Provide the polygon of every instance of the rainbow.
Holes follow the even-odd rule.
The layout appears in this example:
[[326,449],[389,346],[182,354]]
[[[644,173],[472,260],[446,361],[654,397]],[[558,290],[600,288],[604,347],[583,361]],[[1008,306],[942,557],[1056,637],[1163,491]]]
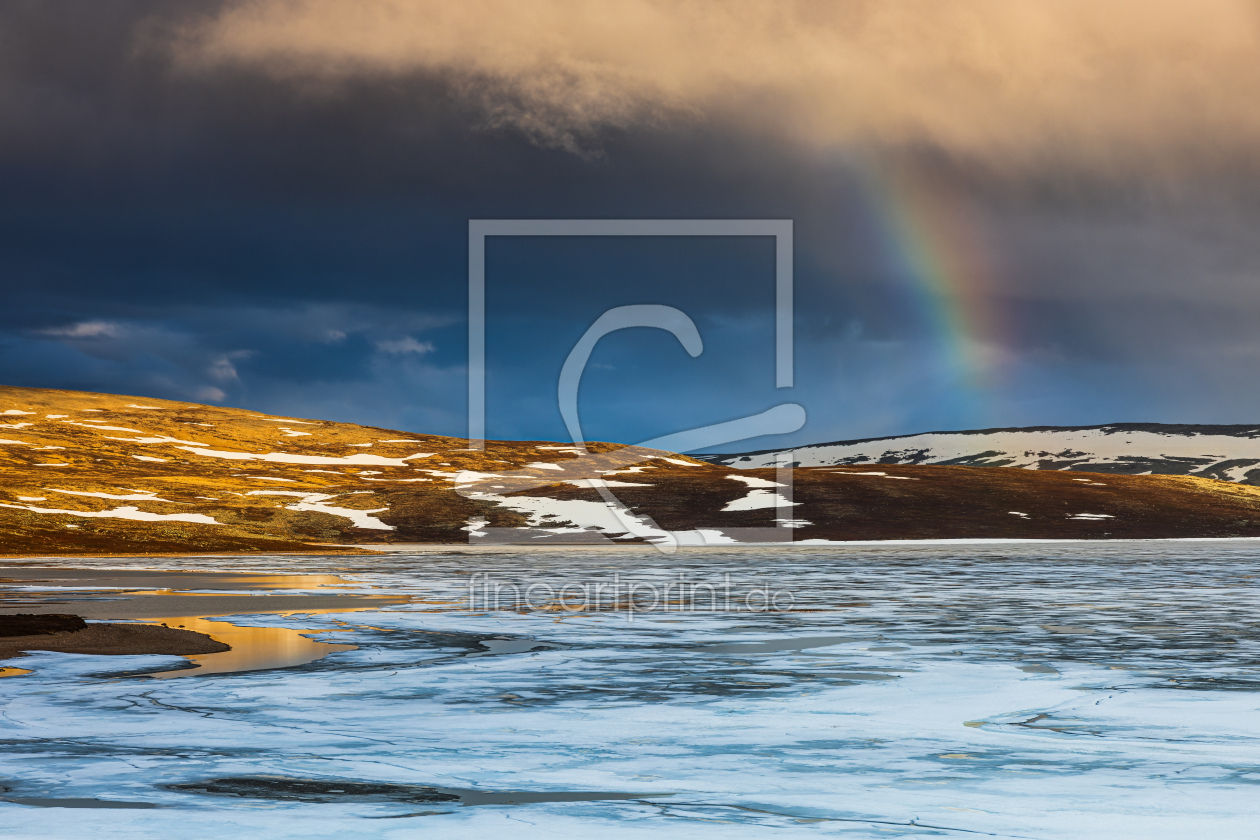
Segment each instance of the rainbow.
[[902,308],[912,317],[914,333],[924,336],[932,348],[932,377],[949,396],[948,414],[963,423],[981,422],[987,393],[1003,376],[1004,323],[995,301],[993,249],[986,242],[985,231],[969,201],[942,181],[908,167],[866,164],[857,168],[865,214],[888,275],[894,280]]

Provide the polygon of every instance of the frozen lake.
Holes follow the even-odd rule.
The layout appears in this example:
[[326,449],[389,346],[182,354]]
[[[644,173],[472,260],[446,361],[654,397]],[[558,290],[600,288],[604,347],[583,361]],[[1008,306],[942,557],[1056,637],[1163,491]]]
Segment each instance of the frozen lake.
[[382,837],[801,837],[1252,838],[1260,834],[1260,612],[1257,608],[1260,542],[1210,542],[703,550],[666,556],[649,549],[530,551],[432,550],[413,556],[64,561],[63,565],[339,574],[366,592],[412,595],[410,604],[347,613],[235,616],[234,625],[322,630],[318,642],[358,646],[291,668],[153,679],[142,674],[183,666],[181,657],[102,657],[40,652],[13,663],[33,673],[0,679],[0,781],[6,838]]

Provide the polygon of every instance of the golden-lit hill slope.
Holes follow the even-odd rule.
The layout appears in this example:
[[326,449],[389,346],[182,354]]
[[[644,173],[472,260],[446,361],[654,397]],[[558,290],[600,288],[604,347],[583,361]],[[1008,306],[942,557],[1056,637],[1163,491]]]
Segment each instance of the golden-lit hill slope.
[[[313,550],[311,544],[454,541],[466,539],[469,519],[480,517],[496,528],[524,525],[526,517],[489,500],[464,498],[453,488],[481,475],[515,471],[549,480],[557,474],[551,463],[575,457],[570,447],[527,442],[489,442],[485,451],[469,451],[466,440],[313,420],[275,417],[248,411],[177,402],[68,391],[0,387],[0,554]],[[591,444],[592,452],[616,449],[613,445]],[[515,477],[518,487],[537,483]]]
[[484,451],[469,450],[466,440],[176,402],[54,390],[0,388],[0,555],[63,554],[326,551],[332,546],[515,540],[532,544],[679,540],[684,543],[957,538],[1091,538],[1260,536],[1260,489],[1204,479],[947,466],[820,467],[796,469],[792,490],[781,485],[773,469],[739,470],[665,452],[591,443],[586,457],[570,444],[489,441]]

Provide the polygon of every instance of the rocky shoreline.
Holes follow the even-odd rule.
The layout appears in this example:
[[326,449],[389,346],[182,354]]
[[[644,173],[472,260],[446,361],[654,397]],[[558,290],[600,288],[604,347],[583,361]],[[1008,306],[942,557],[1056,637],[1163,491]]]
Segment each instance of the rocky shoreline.
[[215,640],[206,634],[154,624],[88,623],[77,615],[61,614],[19,614],[15,615],[0,615],[0,661],[21,657],[30,651],[39,651],[99,655],[132,655],[155,654],[182,656],[230,651],[230,646]]

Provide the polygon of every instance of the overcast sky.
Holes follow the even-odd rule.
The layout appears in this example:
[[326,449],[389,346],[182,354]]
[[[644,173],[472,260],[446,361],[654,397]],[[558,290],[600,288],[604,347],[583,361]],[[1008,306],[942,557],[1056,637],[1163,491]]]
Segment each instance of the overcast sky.
[[796,387],[774,388],[774,254],[770,239],[616,240],[491,240],[487,256],[488,435],[532,440],[564,437],[554,391],[565,354],[605,309],[650,302],[682,308],[697,324],[706,350],[694,360],[665,332],[635,329],[603,339],[583,380],[582,413],[587,438],[631,442],[800,402],[810,419],[798,434],[718,447],[726,451],[944,429],[1119,422],[1260,423],[1260,9],[1244,0],[893,0],[670,2],[299,0],[181,4],[127,0],[8,0],[0,13],[0,382],[170,398],[458,436],[466,430],[467,223],[470,218],[791,218],[796,231]]

